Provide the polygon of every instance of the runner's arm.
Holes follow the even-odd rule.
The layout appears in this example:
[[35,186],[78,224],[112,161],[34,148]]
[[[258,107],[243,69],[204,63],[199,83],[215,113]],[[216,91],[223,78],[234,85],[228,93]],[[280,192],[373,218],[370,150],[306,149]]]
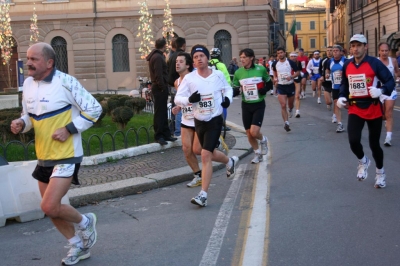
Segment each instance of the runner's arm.
[[341,97],[345,97],[347,100],[349,97],[349,86],[348,79],[346,75],[346,70],[347,66],[350,61],[349,59],[343,66],[342,73],[342,78],[339,93],[339,98]]
[[177,90],[174,101],[176,105],[182,106],[186,106],[189,104],[189,100],[188,99],[190,96],[191,95],[189,85],[185,75],[185,77],[181,82],[179,86],[179,90]]
[[[72,77],[72,80],[63,80],[62,86],[68,90],[67,95],[69,99],[71,104],[75,106],[81,113],[73,119],[72,122],[66,125],[67,130],[72,134],[84,131],[92,126],[97,121],[100,116],[102,112],[102,108],[100,104],[76,79],[77,78]],[[73,93],[78,88],[79,93]]]
[[309,61],[306,67],[306,71],[311,75],[312,75],[312,61]]

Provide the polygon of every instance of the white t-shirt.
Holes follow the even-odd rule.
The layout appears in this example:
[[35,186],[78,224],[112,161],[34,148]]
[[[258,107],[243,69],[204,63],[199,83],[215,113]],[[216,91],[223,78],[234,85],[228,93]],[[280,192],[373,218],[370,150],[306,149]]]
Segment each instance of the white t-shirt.
[[224,96],[228,97],[231,103],[233,92],[232,87],[228,84],[222,72],[218,70],[212,70],[212,73],[208,77],[204,78],[198,74],[197,69],[185,76],[179,87],[179,89],[175,97],[175,104],[176,104],[182,107],[186,107],[190,104],[188,99],[194,92],[198,91],[201,96],[200,102],[194,103],[192,105],[194,118],[201,121],[208,121],[217,116],[222,114],[223,108],[221,105]]

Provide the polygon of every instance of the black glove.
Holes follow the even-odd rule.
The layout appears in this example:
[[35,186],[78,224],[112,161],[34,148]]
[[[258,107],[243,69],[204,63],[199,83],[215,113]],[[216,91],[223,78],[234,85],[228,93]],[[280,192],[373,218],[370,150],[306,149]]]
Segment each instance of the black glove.
[[266,95],[266,93],[270,90],[265,87],[264,87],[260,89],[259,88],[258,93],[261,95]]
[[230,106],[230,102],[229,98],[225,96],[224,99],[224,100],[221,104],[222,107],[224,108],[228,108]]
[[197,92],[199,91],[197,91],[193,93],[188,99],[190,103],[196,103],[200,101],[201,99],[201,97],[199,93]]

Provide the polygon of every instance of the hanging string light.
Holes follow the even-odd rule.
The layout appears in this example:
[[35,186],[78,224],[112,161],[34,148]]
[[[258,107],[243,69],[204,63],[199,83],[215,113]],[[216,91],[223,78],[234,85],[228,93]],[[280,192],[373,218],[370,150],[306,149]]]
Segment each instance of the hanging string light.
[[153,40],[152,29],[151,31],[152,14],[150,14],[148,10],[147,1],[142,1],[144,2],[137,2],[140,6],[139,14],[142,16],[139,19],[138,33],[137,36],[140,40],[140,44],[139,51],[141,54],[141,59],[145,59],[147,55],[151,52],[151,48],[150,47],[155,43],[151,40]]
[[35,3],[34,3],[32,19],[31,17],[30,21],[31,19],[30,30],[30,45],[34,45],[33,44],[38,42],[39,36],[39,32],[37,22],[37,17]]
[[163,30],[162,34],[165,39],[166,39],[167,43],[167,50],[166,52],[168,53],[171,46],[171,40],[174,36],[173,22],[172,15],[171,11],[170,6],[169,0],[165,0],[166,6],[166,7],[164,10]]

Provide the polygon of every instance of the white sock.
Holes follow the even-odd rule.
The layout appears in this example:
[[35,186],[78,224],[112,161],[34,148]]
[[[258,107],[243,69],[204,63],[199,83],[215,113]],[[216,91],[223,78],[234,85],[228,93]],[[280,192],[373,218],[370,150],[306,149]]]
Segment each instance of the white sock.
[[201,190],[199,194],[202,198],[203,197],[207,198],[207,192],[206,192],[202,190]]
[[366,163],[367,160],[365,154],[363,158],[359,160],[361,163]]
[[391,138],[392,136],[392,132],[387,132],[386,135],[386,137]]
[[379,174],[384,174],[384,169],[382,166],[382,169],[380,169],[376,168],[376,173]]
[[342,122],[338,122],[338,126],[339,124],[342,125]]
[[260,149],[258,149],[254,151],[256,154],[260,154],[261,150],[260,152]]
[[84,215],[82,215],[82,219],[81,221],[78,225],[79,228],[82,229],[86,228],[87,227],[87,223],[89,222],[87,217]]
[[288,121],[284,121],[286,122],[284,123],[289,125],[289,122]]
[[75,245],[81,248],[83,248],[83,243],[81,239],[78,235],[76,235],[70,239],[68,239],[68,241],[71,245]]
[[232,167],[232,160],[233,159],[229,158],[228,163],[225,165],[229,168]]

